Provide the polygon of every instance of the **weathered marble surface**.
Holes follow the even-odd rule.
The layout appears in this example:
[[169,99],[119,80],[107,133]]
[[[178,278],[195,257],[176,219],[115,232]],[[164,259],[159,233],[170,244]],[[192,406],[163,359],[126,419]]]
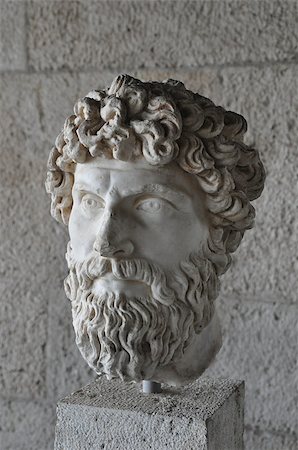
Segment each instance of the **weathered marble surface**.
[[66,256],[69,274],[65,281],[65,292],[71,303],[76,342],[84,359],[96,373],[129,381],[151,380],[176,385],[187,383],[199,377],[210,364],[221,346],[221,331],[214,304],[219,291],[219,278],[231,267],[231,256],[241,243],[245,232],[254,226],[255,210],[251,202],[260,196],[264,186],[265,172],[257,149],[243,143],[248,124],[241,115],[217,106],[209,99],[186,88],[182,82],[171,79],[163,82],[149,81],[144,82],[129,75],[116,76],[108,88],[93,90],[75,103],[73,115],[68,117],[49,155],[46,188],[51,197],[51,214],[59,222],[68,226],[70,239]]

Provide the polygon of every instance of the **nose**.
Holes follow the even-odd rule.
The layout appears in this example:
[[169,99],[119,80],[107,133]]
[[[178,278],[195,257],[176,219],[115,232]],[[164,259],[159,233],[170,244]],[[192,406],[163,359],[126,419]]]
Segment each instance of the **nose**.
[[133,243],[128,239],[120,241],[119,243],[114,244],[107,240],[102,240],[99,235],[95,241],[93,247],[95,251],[99,253],[102,257],[113,258],[122,258],[131,255],[134,249]]
[[93,245],[93,249],[97,252],[103,257],[112,258],[121,258],[129,256],[133,253],[134,246],[131,240],[127,238],[123,238],[123,231],[125,231],[125,224],[119,222],[119,218],[112,212],[107,212],[102,219],[98,234]]

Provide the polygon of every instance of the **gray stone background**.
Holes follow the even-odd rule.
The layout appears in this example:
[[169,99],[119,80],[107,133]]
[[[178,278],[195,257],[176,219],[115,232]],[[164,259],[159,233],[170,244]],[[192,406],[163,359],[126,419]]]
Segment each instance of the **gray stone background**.
[[93,88],[107,86],[117,72],[126,72],[144,79],[176,78],[185,82],[187,87],[213,99],[216,103],[243,114],[249,122],[248,141],[259,148],[267,170],[267,183],[263,196],[255,203],[257,210],[256,228],[246,234],[242,245],[235,255],[233,267],[223,280],[221,295],[217,302],[225,334],[225,343],[215,363],[208,371],[213,376],[246,380],[246,450],[296,450],[297,404],[297,250],[298,246],[297,179],[298,54],[298,5],[296,1],[132,1],[128,0],[114,1],[12,1],[0,0],[0,65],[1,147],[0,186],[1,218],[0,389],[0,450],[45,450],[53,447],[56,401],[94,378],[75,348],[69,306],[61,285],[66,274],[65,254],[67,232],[49,216],[49,201],[43,189],[48,152],[67,115],[71,113],[75,100]]

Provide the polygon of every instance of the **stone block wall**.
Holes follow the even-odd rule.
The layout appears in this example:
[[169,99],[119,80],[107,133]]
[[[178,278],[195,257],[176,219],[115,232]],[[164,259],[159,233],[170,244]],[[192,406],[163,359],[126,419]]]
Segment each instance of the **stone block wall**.
[[255,229],[247,233],[241,246],[234,256],[233,266],[222,282],[222,292],[217,302],[225,334],[224,345],[208,374],[217,377],[229,377],[246,380],[246,450],[295,450],[297,440],[297,370],[298,214],[298,134],[296,125],[298,109],[298,3],[293,0],[196,0],[138,0],[81,1],[63,0],[0,0],[0,124],[1,136],[0,167],[0,274],[0,450],[47,450],[53,448],[56,401],[94,378],[82,360],[75,346],[68,303],[62,288],[66,267],[64,256],[67,239],[66,230],[51,219],[44,184],[47,156],[66,116],[71,113],[75,100],[93,88],[105,87],[121,71],[146,79],[176,78],[185,82],[186,86],[245,116],[249,123],[248,141],[259,148],[266,166],[267,181],[264,193],[255,203],[258,212]]

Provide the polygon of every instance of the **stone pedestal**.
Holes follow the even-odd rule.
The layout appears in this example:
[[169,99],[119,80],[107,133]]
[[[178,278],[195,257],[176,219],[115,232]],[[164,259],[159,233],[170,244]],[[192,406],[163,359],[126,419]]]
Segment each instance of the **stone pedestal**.
[[170,449],[181,450],[243,450],[243,426],[244,382],[222,379],[201,378],[186,387],[166,387],[161,394],[142,394],[141,385],[113,380],[112,382],[102,378],[65,398],[58,403],[55,445],[55,450],[145,450],[149,449],[158,450]]

